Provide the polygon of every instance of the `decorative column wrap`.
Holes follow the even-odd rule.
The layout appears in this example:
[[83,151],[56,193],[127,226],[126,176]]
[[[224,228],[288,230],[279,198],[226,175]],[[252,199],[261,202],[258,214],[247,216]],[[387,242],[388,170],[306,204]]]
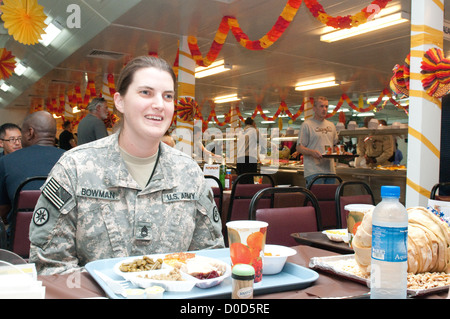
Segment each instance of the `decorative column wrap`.
[[102,97],[106,100],[108,107],[109,112],[113,113],[114,109],[114,98],[113,98],[115,91],[114,78],[112,74],[103,73],[102,83],[102,87],[101,92]]
[[[187,38],[186,36],[182,36],[179,44],[178,89],[177,87],[178,95],[178,101],[182,100],[182,99],[191,101],[195,99],[195,62],[191,55],[188,45]],[[175,108],[177,112],[175,136],[177,137],[176,142],[176,148],[191,156],[193,155],[194,125],[194,111],[192,103],[184,103],[182,113],[179,107],[178,102]]]
[[421,66],[425,52],[431,48],[443,49],[443,34],[444,0],[413,0],[411,4],[411,23],[410,68],[410,88],[409,92],[410,98],[408,141],[406,207],[419,206],[426,206],[429,198],[432,186],[439,181],[441,126],[441,99],[429,95],[424,89],[422,81]]

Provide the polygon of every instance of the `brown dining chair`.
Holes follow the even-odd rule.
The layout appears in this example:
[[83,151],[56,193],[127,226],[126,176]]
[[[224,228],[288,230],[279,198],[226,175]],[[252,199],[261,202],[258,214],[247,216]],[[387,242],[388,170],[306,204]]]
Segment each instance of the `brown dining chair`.
[[[234,182],[232,186],[229,204],[228,208],[227,221],[236,220],[243,220],[247,219],[248,215],[248,210],[252,199],[255,194],[262,189],[275,186],[275,183],[271,175],[267,174],[255,173],[245,173],[238,176]],[[263,176],[263,184],[242,184],[239,182],[253,176]],[[259,204],[265,207],[273,207],[273,195],[269,198],[264,198]]]
[[[291,246],[298,245],[296,241],[290,234],[301,232],[310,232],[322,230],[321,219],[321,211],[317,200],[313,193],[305,188],[296,186],[294,187],[273,187],[264,189],[259,191],[254,195],[250,204],[248,216],[249,220],[255,220],[264,221],[269,224],[266,236],[266,243],[287,246]],[[267,195],[272,195],[278,193],[283,193],[296,194],[300,193],[305,196],[307,200],[311,205],[291,207],[273,208],[258,208],[258,202]]]
[[29,256],[30,243],[29,236],[29,228],[35,206],[42,192],[38,189],[29,190],[25,188],[31,184],[38,182],[44,182],[47,178],[47,176],[35,176],[27,179],[21,183],[17,189],[15,194],[11,212],[10,233],[8,243],[8,249],[23,258],[28,258]]
[[449,201],[450,201],[450,182],[441,182],[436,184],[435,184],[432,189],[430,195],[430,199],[434,200]]
[[351,204],[366,204],[375,205],[374,195],[372,190],[368,184],[362,181],[345,181],[337,186],[335,195],[336,207],[336,212],[337,228],[347,228],[347,216],[348,212],[345,210],[345,206]]
[[[336,207],[335,196],[338,185],[342,183],[342,178],[335,174],[321,174],[313,178],[307,186],[307,189],[311,191],[316,197],[319,204],[321,210],[321,214],[322,222],[323,229],[330,229],[337,228],[338,223],[336,217]],[[318,181],[325,178],[331,178],[335,179],[336,183],[334,184],[318,184]]]

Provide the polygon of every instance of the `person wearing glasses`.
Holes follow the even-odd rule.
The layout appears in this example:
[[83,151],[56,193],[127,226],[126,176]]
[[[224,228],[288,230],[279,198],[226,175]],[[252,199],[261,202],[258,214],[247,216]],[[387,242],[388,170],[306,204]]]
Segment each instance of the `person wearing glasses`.
[[108,136],[107,128],[104,122],[108,117],[108,108],[106,100],[103,98],[93,98],[91,102],[87,107],[89,113],[82,119],[78,125],[77,131],[78,141],[78,145],[80,145],[100,139],[104,137]]
[[4,150],[0,153],[0,157],[11,153],[22,148],[21,138],[22,138],[21,128],[17,125],[13,123],[6,123],[0,126],[0,147]]
[[30,262],[35,263],[38,273],[44,275],[80,272],[88,262],[109,258],[178,252],[224,247],[220,214],[216,206],[211,188],[207,182],[201,169],[191,156],[160,141],[171,124],[174,112],[176,77],[171,66],[164,60],[156,57],[142,56],[129,61],[118,76],[114,98],[115,106],[121,117],[119,131],[103,139],[78,146],[66,152],[54,167],[42,189],[42,193],[37,203],[30,226]]
[[[37,176],[47,176],[53,166],[65,151],[54,146],[56,134],[56,121],[51,114],[45,111],[39,111],[30,114],[25,119],[22,125],[22,144],[23,148],[0,158],[0,216],[7,224],[10,219],[9,214],[16,190],[21,183],[27,178]],[[43,183],[37,182],[29,185],[28,189],[38,189]]]

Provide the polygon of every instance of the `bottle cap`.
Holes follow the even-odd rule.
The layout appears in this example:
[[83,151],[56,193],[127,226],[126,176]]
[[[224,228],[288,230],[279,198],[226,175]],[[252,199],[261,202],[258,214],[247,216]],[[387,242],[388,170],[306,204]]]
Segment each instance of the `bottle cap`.
[[253,280],[255,275],[255,271],[253,266],[246,264],[237,264],[233,266],[232,271],[232,278],[236,279],[245,280]]
[[400,197],[400,187],[398,186],[382,186],[381,189],[381,197]]

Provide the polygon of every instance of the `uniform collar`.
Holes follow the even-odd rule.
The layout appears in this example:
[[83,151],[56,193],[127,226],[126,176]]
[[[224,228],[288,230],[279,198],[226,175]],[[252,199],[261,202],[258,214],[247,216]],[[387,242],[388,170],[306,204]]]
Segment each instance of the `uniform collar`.
[[[113,140],[108,147],[109,161],[115,164],[105,168],[105,183],[108,187],[119,187],[130,188],[140,190],[140,187],[128,171],[125,163],[120,154],[120,152],[118,140],[120,131],[111,136]],[[159,150],[159,154],[155,164],[155,168],[149,183],[142,191],[142,193],[150,193],[166,189],[170,189],[176,187],[178,184],[172,171],[175,164],[168,148],[164,143],[160,143]]]

